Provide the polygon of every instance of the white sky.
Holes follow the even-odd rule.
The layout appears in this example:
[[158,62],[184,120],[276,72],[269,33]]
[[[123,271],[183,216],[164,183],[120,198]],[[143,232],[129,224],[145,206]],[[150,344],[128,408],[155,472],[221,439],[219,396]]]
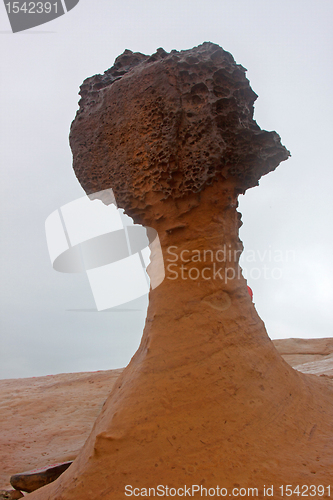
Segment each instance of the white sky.
[[245,246],[243,267],[247,269],[248,281],[254,292],[254,302],[271,338],[332,336],[333,267],[332,262],[332,124],[332,29],[333,5],[331,0],[165,0],[160,2],[148,0],[80,0],[79,4],[67,14],[49,23],[25,32],[12,34],[4,5],[0,5],[1,90],[0,98],[1,226],[1,356],[0,378],[36,376],[55,373],[117,368],[126,365],[138,346],[144,323],[146,302],[145,298],[111,312],[97,313],[72,310],[95,308],[86,276],[57,273],[50,265],[44,230],[45,219],[56,209],[84,194],[72,170],[68,136],[70,124],[77,110],[78,88],[84,79],[111,67],[115,58],[127,48],[149,54],[162,46],[166,51],[187,49],[206,41],[217,43],[232,53],[237,62],[247,68],[252,88],[259,96],[255,106],[255,118],[262,129],[278,131],[284,144],[291,152],[293,157],[261,180],[260,187],[249,190],[239,201],[244,225],[240,234]]

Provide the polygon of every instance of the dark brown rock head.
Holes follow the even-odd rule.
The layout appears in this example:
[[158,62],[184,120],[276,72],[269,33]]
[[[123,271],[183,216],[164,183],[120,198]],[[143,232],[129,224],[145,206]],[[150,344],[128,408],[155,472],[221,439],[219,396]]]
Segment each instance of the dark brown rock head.
[[165,52],[161,47],[152,57],[127,50],[115,60],[114,66],[101,75],[96,75],[86,80],[81,87],[80,108],[72,125],[70,139],[74,160],[74,170],[87,194],[109,188],[113,188],[118,204],[130,214],[141,210],[150,203],[151,194],[160,199],[171,197],[175,199],[203,190],[206,186],[216,181],[222,182],[231,177],[235,179],[235,187],[240,193],[256,185],[261,176],[275,169],[280,162],[288,158],[289,153],[281,143],[277,133],[261,130],[253,118],[254,109],[253,105],[257,97],[245,75],[246,69],[234,62],[233,56],[214,43],[206,42],[190,50]]

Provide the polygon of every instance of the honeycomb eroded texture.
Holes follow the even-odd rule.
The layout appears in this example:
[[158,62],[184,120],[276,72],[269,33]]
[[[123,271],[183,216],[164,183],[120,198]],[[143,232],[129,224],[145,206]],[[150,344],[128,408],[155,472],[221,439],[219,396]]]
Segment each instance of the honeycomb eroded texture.
[[233,56],[214,43],[207,42],[190,50],[165,52],[161,47],[151,56],[126,51],[116,59],[114,66],[102,74],[86,79],[81,88],[80,108],[72,125],[70,138],[76,175],[87,193],[112,187],[119,205],[130,211],[134,207],[149,205],[150,193],[160,193],[159,198],[164,199],[170,196],[175,199],[190,193],[196,193],[215,180],[223,181],[231,176],[236,178],[236,187],[241,192],[250,187],[257,185],[261,176],[275,169],[280,162],[288,158],[289,152],[281,145],[278,133],[261,130],[253,118],[253,104],[257,97],[250,86],[243,67],[235,63]]

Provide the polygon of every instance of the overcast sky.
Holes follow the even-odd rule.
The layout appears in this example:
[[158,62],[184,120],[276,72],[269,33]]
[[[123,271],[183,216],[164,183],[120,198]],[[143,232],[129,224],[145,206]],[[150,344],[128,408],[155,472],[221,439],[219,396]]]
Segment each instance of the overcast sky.
[[81,0],[73,10],[53,21],[25,32],[12,34],[4,5],[0,5],[1,84],[0,102],[1,180],[1,354],[0,378],[29,377],[56,373],[118,368],[126,365],[138,346],[144,324],[147,302],[146,297],[108,312],[74,311],[78,309],[95,309],[93,297],[85,275],[58,273],[52,269],[46,244],[44,225],[47,217],[61,206],[84,195],[71,167],[72,161],[68,140],[69,128],[77,109],[79,86],[86,77],[105,72],[125,49],[151,54],[160,46],[168,51],[188,49],[205,41],[212,41],[232,53],[236,61],[248,69],[247,75],[253,89],[259,96],[255,106],[255,118],[262,129],[277,131],[293,156],[260,181],[260,185],[239,198],[243,225],[240,235],[245,247],[242,266],[254,293],[255,304],[271,338],[301,337],[308,338],[332,336],[333,267],[332,262],[332,101],[332,23],[333,5],[331,0],[163,0]]

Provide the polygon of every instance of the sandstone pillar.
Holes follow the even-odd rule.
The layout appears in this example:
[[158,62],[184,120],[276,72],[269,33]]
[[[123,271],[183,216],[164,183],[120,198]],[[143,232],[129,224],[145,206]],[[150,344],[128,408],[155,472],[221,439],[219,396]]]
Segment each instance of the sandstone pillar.
[[260,177],[272,170],[290,155],[275,132],[262,131],[253,119],[253,103],[256,97],[245,76],[245,70],[234,62],[233,57],[215,44],[207,43],[188,51],[166,53],[161,48],[151,57],[126,51],[105,74],[90,78],[82,85],[80,109],[72,126],[71,139],[76,175],[88,194],[112,187],[119,205],[138,222],[158,230],[166,266],[166,277],[162,284],[150,293],[148,314],[141,345],[109,397],[84,448],[72,466],[54,483],[32,494],[31,499],[71,500],[124,499],[126,485],[136,488],[155,488],[159,485],[177,488],[194,485],[204,488],[258,488],[258,497],[263,498],[265,486],[274,486],[277,495],[280,484],[329,485],[332,478],[333,394],[331,382],[298,373],[285,363],[272,344],[247,292],[246,283],[239,270],[238,260],[242,245],[237,234],[241,218],[237,211],[237,196],[248,188],[257,185]]

